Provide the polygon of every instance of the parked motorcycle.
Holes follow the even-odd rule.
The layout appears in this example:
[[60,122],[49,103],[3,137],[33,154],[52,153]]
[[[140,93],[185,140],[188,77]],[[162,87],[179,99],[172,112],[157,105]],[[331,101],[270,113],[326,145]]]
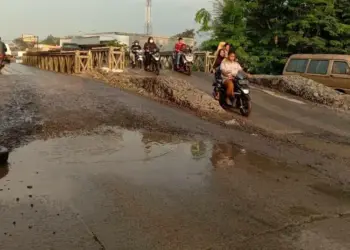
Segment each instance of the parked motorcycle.
[[176,53],[173,53],[173,64],[174,70],[178,72],[185,73],[190,76],[192,72],[193,63],[194,59],[194,56],[192,51],[192,47],[188,46],[186,46],[186,48],[182,51],[183,53],[180,58],[180,63],[177,69],[176,64]]
[[231,108],[236,108],[240,110],[241,115],[247,117],[250,115],[252,107],[250,93],[250,89],[248,84],[249,82],[247,79],[246,75],[243,71],[239,71],[233,80],[234,84],[234,96],[230,98],[232,105],[226,104],[226,89],[223,83],[223,78],[216,76],[213,86],[214,86],[213,96],[215,97],[218,92],[219,94],[219,103],[224,109]]
[[138,50],[134,53],[135,55],[135,62],[132,63],[132,68],[138,67],[138,68],[142,69],[143,65],[144,58],[143,51],[143,50]]

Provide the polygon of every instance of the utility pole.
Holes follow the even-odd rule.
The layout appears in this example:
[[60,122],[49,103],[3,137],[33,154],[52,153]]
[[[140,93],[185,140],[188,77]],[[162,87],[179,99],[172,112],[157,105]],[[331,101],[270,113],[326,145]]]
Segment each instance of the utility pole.
[[145,27],[146,33],[147,35],[151,35],[152,34],[152,30],[151,15],[151,0],[146,0],[146,22]]

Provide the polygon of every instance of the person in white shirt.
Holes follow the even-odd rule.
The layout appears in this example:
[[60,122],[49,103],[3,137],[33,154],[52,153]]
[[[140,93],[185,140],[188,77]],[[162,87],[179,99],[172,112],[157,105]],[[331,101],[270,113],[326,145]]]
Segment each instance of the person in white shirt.
[[[233,97],[234,93],[234,83],[233,81],[238,72],[243,70],[241,66],[236,60],[236,56],[234,52],[230,51],[227,58],[223,60],[220,66],[220,70],[221,70],[223,80],[226,90],[226,103],[229,104],[230,102],[231,97]],[[250,79],[251,75],[246,73]]]

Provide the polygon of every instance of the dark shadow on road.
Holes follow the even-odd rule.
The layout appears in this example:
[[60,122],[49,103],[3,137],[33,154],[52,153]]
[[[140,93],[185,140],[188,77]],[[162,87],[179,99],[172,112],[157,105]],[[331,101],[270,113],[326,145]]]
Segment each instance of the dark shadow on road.
[[0,165],[0,180],[7,176],[9,172],[9,164],[4,164]]

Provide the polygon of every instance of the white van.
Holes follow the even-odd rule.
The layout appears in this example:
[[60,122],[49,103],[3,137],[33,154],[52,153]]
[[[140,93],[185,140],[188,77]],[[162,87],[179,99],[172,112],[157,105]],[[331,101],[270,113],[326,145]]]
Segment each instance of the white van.
[[8,44],[5,44],[7,50],[6,55],[8,56],[12,56],[12,53],[10,48]]

